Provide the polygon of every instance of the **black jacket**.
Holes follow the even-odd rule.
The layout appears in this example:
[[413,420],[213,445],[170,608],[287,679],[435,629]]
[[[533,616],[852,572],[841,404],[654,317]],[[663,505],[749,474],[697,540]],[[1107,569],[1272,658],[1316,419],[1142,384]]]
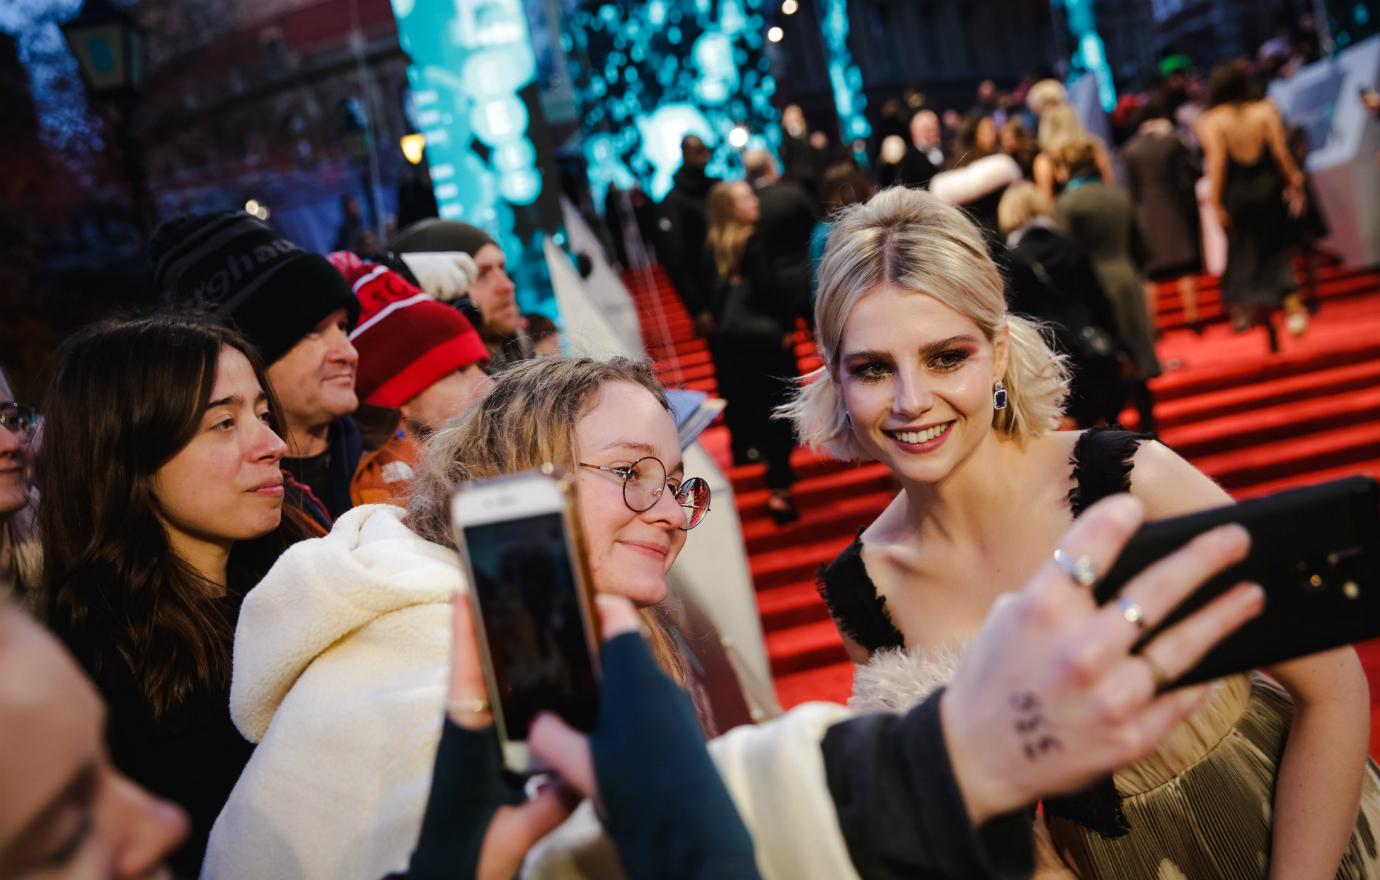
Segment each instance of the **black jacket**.
[[[253,746],[241,737],[230,718],[228,684],[224,690],[194,694],[168,718],[156,721],[137,681],[128,666],[106,649],[99,674],[95,670],[92,658],[95,646],[80,643],[69,633],[63,636],[72,652],[92,677],[108,708],[106,735],[111,760],[122,773],[149,791],[186,809],[191,825],[187,839],[168,861],[177,877],[198,876],[210,830],[253,751]],[[221,601],[233,624],[237,617],[242,597],[233,592]]]
[[661,203],[656,246],[658,256],[676,291],[689,313],[693,316],[710,310],[710,295],[703,282],[700,261],[707,237],[707,195],[711,187],[720,181],[716,178],[709,177],[702,172],[683,167],[674,175],[674,187]]
[[798,184],[788,180],[781,180],[757,189],[760,206],[760,216],[755,235],[763,255],[776,276],[777,296],[783,297],[791,312],[805,314],[809,311],[811,296],[811,272],[810,249],[812,235],[817,219],[814,202]]
[[1074,340],[1086,326],[1093,325],[1116,337],[1116,329],[1109,301],[1085,252],[1079,244],[1057,230],[1040,226],[1029,228],[1010,252],[1009,275],[1010,279],[1011,309],[1053,324],[1058,343],[1067,353],[1074,354],[1078,347]]
[[936,164],[930,160],[926,153],[911,145],[900,162],[896,167],[895,178],[891,183],[907,186],[913,188],[926,188],[934,176],[943,170],[942,164]]

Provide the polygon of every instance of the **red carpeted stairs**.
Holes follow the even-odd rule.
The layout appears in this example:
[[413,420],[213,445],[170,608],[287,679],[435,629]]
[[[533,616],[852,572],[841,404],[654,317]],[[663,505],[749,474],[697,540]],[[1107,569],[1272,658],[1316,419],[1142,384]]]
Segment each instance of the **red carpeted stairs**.
[[[1160,358],[1170,369],[1153,383],[1161,439],[1240,498],[1355,473],[1380,476],[1380,268],[1360,271],[1328,266],[1317,273],[1321,310],[1302,339],[1281,332],[1281,352],[1270,355],[1261,329],[1236,335],[1225,321],[1215,278],[1201,278],[1200,313],[1208,327],[1201,337],[1188,331],[1175,290],[1165,286],[1159,301]],[[851,688],[851,667],[814,586],[814,571],[848,544],[857,530],[871,521],[895,493],[886,471],[879,465],[845,465],[798,449],[793,457],[800,479],[794,491],[802,519],[787,528],[777,528],[766,514],[762,466],[731,467],[726,429],[717,425],[706,432],[702,442],[732,477],[778,696],[785,708],[810,699],[846,700]],[[705,344],[694,336],[688,316],[659,270],[625,276],[636,300],[649,353],[666,385],[714,391],[714,370]],[[1372,683],[1373,707],[1380,707],[1380,643],[1359,648]],[[804,332],[797,350],[802,372],[820,364]],[[1373,712],[1372,752],[1380,756],[1380,713]],[[1125,422],[1134,427],[1135,417],[1128,410]]]

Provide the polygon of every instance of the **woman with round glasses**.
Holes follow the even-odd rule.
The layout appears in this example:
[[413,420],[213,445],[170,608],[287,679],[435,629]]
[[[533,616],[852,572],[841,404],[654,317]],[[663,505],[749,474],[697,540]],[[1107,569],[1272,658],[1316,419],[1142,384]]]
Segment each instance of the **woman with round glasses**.
[[33,592],[41,579],[42,553],[33,505],[35,495],[31,478],[31,445],[37,433],[39,416],[33,407],[15,401],[4,371],[0,369],[0,595],[9,594],[15,596],[21,604],[32,605]]
[[594,589],[629,599],[638,609],[657,663],[681,684],[685,679],[678,653],[657,609],[668,597],[667,572],[711,504],[706,482],[684,475],[678,435],[662,390],[645,363],[577,359],[526,361],[502,373],[487,399],[428,438],[406,511],[390,505],[360,506],[340,518],[329,536],[293,547],[245,600],[236,637],[231,698],[232,718],[257,748],[213,830],[203,874],[225,880],[289,875],[303,878],[378,877],[404,868],[418,835],[443,716],[451,642],[451,598],[465,584],[451,526],[450,500],[457,483],[536,468],[549,462],[578,475],[579,520]]

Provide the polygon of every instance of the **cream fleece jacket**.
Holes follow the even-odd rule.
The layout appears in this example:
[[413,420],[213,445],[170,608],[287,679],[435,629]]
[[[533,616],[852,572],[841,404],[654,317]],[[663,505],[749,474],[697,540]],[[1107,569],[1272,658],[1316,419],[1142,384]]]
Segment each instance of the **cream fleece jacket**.
[[[441,728],[450,653],[450,600],[456,589],[467,589],[457,553],[419,538],[401,523],[404,511],[388,504],[357,507],[338,519],[330,535],[291,547],[245,600],[236,633],[230,713],[243,735],[259,744],[211,832],[202,877],[212,880],[374,880],[404,869],[417,840]],[[854,874],[828,792],[819,744],[827,727],[848,713],[840,706],[814,703],[762,727],[740,728],[711,743],[710,751],[757,844],[758,863],[768,878],[851,878]],[[581,851],[601,844],[596,821],[586,809],[547,839],[529,861],[524,877],[589,877]]]

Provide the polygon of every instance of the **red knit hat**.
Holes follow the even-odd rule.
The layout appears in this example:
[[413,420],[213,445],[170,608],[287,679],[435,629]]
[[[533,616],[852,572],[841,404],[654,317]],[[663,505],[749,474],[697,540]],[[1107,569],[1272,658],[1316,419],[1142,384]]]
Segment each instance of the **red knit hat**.
[[360,321],[349,337],[359,355],[356,390],[363,403],[388,408],[400,407],[449,374],[470,365],[489,361],[488,351],[472,325],[456,309],[436,301],[391,269],[338,252],[328,257],[350,283],[361,304]]

